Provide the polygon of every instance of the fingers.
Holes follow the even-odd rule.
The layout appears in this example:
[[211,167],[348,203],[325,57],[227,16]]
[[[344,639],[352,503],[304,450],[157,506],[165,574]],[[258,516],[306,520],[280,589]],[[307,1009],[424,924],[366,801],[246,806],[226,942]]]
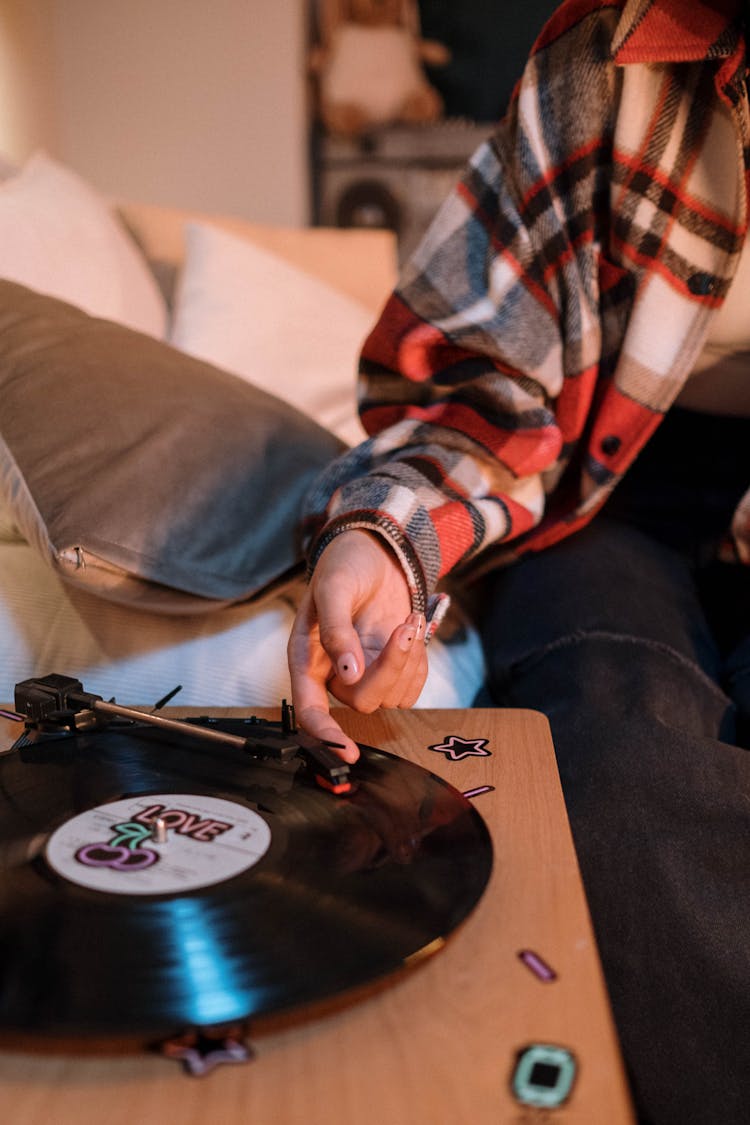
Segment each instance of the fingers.
[[414,613],[409,615],[404,625],[395,630],[384,651],[373,677],[377,690],[381,695],[381,706],[388,708],[413,706],[421,692],[427,672],[427,654],[424,643],[425,620],[421,614]]
[[365,660],[359,636],[353,622],[352,600],[344,583],[322,582],[317,585],[315,592],[315,610],[317,618],[319,640],[330,661],[335,676],[344,684],[356,683],[364,671]]
[[335,675],[329,683],[329,689],[337,698],[358,710],[369,713],[380,707],[392,708],[413,706],[420,694],[427,676],[427,654],[424,642],[425,619],[421,614],[411,613],[405,622],[394,630],[379,656],[369,666],[356,683],[347,685]]
[[345,733],[332,717],[327,707],[304,707],[300,710],[295,705],[295,716],[300,725],[312,736],[325,742],[335,744],[330,748],[346,762],[353,763],[359,758],[360,751],[356,743],[350,738]]
[[359,750],[330,716],[328,693],[359,711],[371,712],[380,707],[411,707],[420,695],[427,673],[427,658],[424,643],[425,622],[421,614],[409,614],[410,594],[406,578],[394,554],[374,534],[354,529],[337,536],[322,552],[309,586],[303,596],[289,640],[288,655],[294,705],[300,724],[315,737],[343,744],[339,752],[346,761],[355,761]]
[[330,658],[320,644],[317,631],[315,608],[309,591],[305,592],[288,642],[288,659],[292,684],[292,693],[297,721],[310,734],[324,741],[336,743],[335,752],[348,762],[355,762],[359,756],[359,750],[355,742],[346,735],[330,714],[327,688],[326,684],[332,673]]

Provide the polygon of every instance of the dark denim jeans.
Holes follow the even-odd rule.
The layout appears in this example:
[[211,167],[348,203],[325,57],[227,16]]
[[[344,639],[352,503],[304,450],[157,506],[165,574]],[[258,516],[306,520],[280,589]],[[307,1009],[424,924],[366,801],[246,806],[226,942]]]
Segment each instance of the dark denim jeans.
[[497,705],[535,708],[549,716],[570,820],[618,1030],[641,1120],[659,1125],[746,1125],[750,1120],[750,754],[746,748],[750,720],[750,569],[702,564],[705,543],[677,543],[669,532],[665,543],[636,526],[633,505],[636,483],[588,528],[555,547],[496,574],[483,588],[480,626],[488,660],[490,694]]

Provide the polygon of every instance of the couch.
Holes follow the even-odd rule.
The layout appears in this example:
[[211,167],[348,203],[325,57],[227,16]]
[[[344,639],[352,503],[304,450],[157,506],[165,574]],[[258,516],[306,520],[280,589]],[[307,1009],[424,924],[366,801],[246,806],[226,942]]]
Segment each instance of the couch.
[[[354,373],[358,348],[395,279],[395,248],[389,232],[277,228],[236,219],[106,199],[79,175],[44,153],[36,153],[19,169],[2,164],[0,191],[0,699],[11,702],[16,681],[56,671],[81,678],[86,689],[126,704],[150,704],[181,685],[176,702],[198,706],[273,706],[290,693],[285,649],[303,577],[301,512],[305,490],[323,463],[364,436],[356,414]],[[431,643],[430,672],[419,706],[470,706],[484,677],[476,631],[454,614]]]

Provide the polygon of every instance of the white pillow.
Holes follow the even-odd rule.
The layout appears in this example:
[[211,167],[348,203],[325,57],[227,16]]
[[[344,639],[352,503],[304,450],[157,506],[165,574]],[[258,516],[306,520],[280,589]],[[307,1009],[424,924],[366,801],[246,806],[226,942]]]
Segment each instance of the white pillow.
[[248,240],[207,224],[188,223],[186,227],[186,256],[177,287],[170,340],[173,345],[236,374],[294,405],[350,444],[357,444],[366,436],[356,411],[356,370],[359,350],[373,322],[373,313],[367,307]]
[[168,317],[165,303],[154,278],[138,248],[113,215],[103,198],[76,174],[40,152],[33,155],[18,174],[0,184],[0,276],[76,305],[92,315],[112,320],[153,336],[164,337]]

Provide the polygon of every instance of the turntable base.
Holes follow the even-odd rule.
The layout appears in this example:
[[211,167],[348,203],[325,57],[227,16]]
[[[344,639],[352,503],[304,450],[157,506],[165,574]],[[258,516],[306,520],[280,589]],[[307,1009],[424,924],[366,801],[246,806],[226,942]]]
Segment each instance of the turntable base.
[[[625,1124],[634,1121],[565,811],[546,718],[534,712],[509,710],[415,711],[362,715],[338,712],[341,723],[356,740],[414,761],[468,795],[488,825],[494,848],[494,868],[485,894],[438,955],[348,1003],[301,1021],[272,1021],[249,1032],[254,1057],[245,1065],[221,1065],[200,1081],[187,1077],[173,1061],[110,1043],[83,1051],[75,1042],[4,1041],[0,1050],[0,1112],[21,1125],[116,1125],[220,1121],[224,1125],[257,1122],[267,1125],[459,1125],[534,1125],[545,1122]],[[0,750],[8,747],[19,733],[13,723],[0,720]],[[189,716],[199,711],[174,708],[170,713]]]

